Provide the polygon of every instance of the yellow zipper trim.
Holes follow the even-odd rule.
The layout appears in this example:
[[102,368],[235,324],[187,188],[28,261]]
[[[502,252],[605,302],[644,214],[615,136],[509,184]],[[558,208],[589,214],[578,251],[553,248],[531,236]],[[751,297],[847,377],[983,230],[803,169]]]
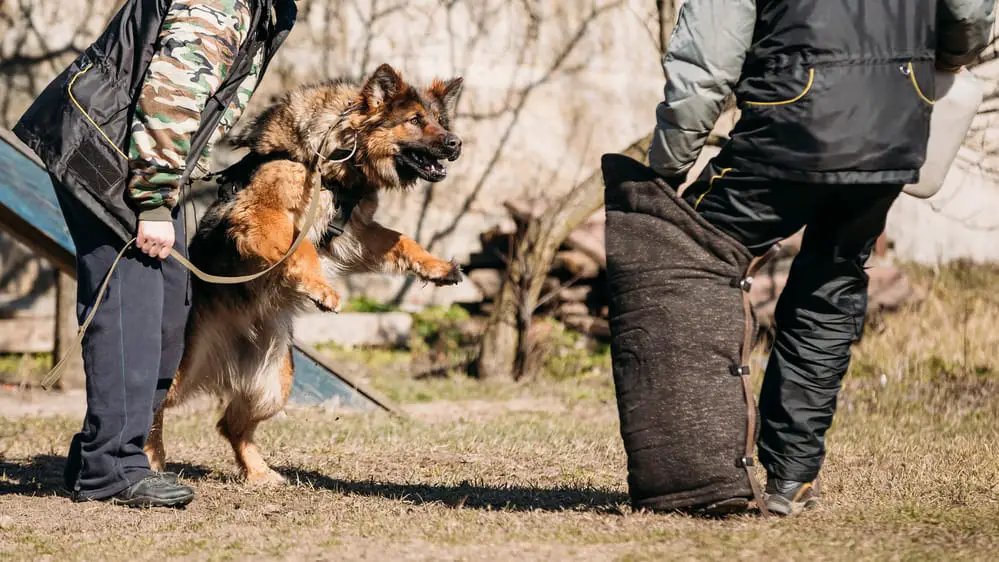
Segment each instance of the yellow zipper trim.
[[699,196],[694,205],[695,211],[699,205],[704,198],[712,189],[715,181],[724,177],[728,172],[732,171],[732,168],[726,168],[721,171],[718,175],[712,177],[709,182],[709,187],[704,193]]
[[68,94],[71,101],[76,107],[86,118],[90,123],[102,136],[114,150],[126,160],[129,160],[126,155],[109,137],[80,104],[73,93],[73,88],[78,78],[89,71],[93,67],[93,63],[90,63],[72,78],[68,87]]
[[802,92],[795,97],[789,100],[772,102],[762,102],[746,101],[745,105],[762,106],[777,106],[793,104],[799,101],[806,96],[813,86],[815,75],[815,68],[809,68],[809,78],[805,88]]
[[916,92],[922,100],[926,103],[930,105],[934,105],[936,100],[931,100],[927,98],[921,89],[916,79],[913,65],[911,61],[908,64],[909,76],[912,83],[914,87]]

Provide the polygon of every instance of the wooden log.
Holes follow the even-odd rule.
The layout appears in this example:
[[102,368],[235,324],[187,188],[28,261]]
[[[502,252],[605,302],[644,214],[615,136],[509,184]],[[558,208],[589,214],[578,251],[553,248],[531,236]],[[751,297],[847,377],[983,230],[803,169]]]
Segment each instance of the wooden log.
[[585,302],[589,297],[593,290],[593,287],[588,285],[571,285],[573,286],[564,287],[559,290],[559,299],[564,302]]
[[53,350],[54,340],[53,336],[54,316],[37,317],[0,318],[0,352],[7,353],[47,353]]
[[776,259],[782,259],[796,256],[800,250],[801,244],[803,239],[804,229],[802,229],[790,237],[780,242],[781,246],[781,251]]
[[488,251],[490,248],[494,248],[505,254],[510,247],[515,236],[515,234],[503,231],[497,228],[493,228],[484,232],[479,235],[480,242],[484,251]]
[[598,263],[602,269],[607,265],[603,230],[598,233],[584,230],[574,230],[568,235],[565,242],[566,246],[583,253]]
[[786,284],[788,277],[787,273],[778,273],[774,275],[757,275],[753,281],[750,293],[750,300],[755,306],[772,300],[776,300]]
[[[602,209],[580,225],[580,227],[570,232],[565,241],[565,246],[582,252],[595,261],[602,267],[606,267],[606,259],[603,234],[605,218]],[[520,223],[525,223],[531,218],[540,216],[548,206],[542,202],[536,201],[513,200],[505,202],[504,206],[514,219]]]
[[515,221],[522,224],[533,218],[540,217],[547,207],[547,203],[539,199],[529,200],[519,199],[507,201],[503,203],[504,207]]
[[506,263],[504,260],[505,254],[501,252],[495,252],[490,248],[486,248],[481,252],[470,254],[468,261],[461,267],[465,272],[469,272],[473,270],[482,269],[506,269]]
[[559,291],[562,287],[562,282],[558,278],[551,276],[547,276],[542,284],[541,298],[545,298],[545,296],[555,291]]
[[553,262],[553,270],[564,270],[571,276],[581,279],[587,280],[596,278],[599,274],[601,270],[600,264],[595,260],[582,251],[574,250],[570,250],[557,253]]
[[593,337],[602,338],[610,338],[609,322],[605,319],[587,315],[575,315],[566,317],[562,320],[566,327]]
[[[872,267],[868,272],[870,280],[868,288],[868,305],[867,309],[869,313],[897,310],[906,303],[918,297],[907,276],[897,267]],[[773,326],[773,317],[779,296],[787,281],[787,274],[777,274],[771,278],[765,276],[756,278],[751,295],[751,299],[761,328],[766,329]]]
[[478,269],[467,272],[466,277],[470,281],[479,289],[485,299],[488,300],[495,298],[501,288],[503,279],[502,272],[496,269]]
[[586,304],[581,302],[567,302],[559,305],[556,309],[554,315],[557,319],[562,319],[570,317],[574,317],[589,316],[590,311]]
[[85,388],[85,376],[83,367],[82,350],[78,347],[71,349],[77,337],[79,326],[76,312],[77,294],[77,283],[72,277],[64,273],[59,273],[56,294],[56,307],[55,328],[53,352],[53,365],[61,359],[65,354],[72,354],[64,367],[63,373],[58,383],[59,388],[64,390]]
[[898,268],[890,267],[873,267],[867,270],[869,281],[869,289],[872,294],[875,294],[893,286],[905,277],[903,273]]

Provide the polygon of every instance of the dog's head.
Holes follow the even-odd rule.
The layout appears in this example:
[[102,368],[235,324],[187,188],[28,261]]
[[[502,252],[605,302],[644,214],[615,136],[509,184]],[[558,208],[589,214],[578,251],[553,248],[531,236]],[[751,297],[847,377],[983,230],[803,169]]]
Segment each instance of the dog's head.
[[456,161],[461,154],[462,140],[450,130],[456,102],[462,88],[462,78],[454,78],[446,81],[435,79],[428,87],[419,89],[407,83],[397,71],[387,64],[383,64],[363,82],[354,113],[349,116],[350,127],[356,132],[358,145],[354,163],[366,175],[369,182],[381,187],[410,187],[420,179],[432,182],[440,182],[447,177],[446,162]]
[[[410,187],[420,179],[435,182],[443,181],[447,174],[446,162],[455,161],[461,154],[462,140],[450,130],[457,100],[462,88],[462,79],[434,80],[428,87],[420,89],[408,84],[397,71],[384,63],[360,84],[340,80],[305,86],[288,93],[266,110],[249,126],[230,140],[234,146],[248,148],[259,154],[280,154],[303,164],[312,161],[317,153],[326,157],[320,166],[323,177],[349,185],[364,185],[377,189]],[[351,152],[349,160],[341,162],[330,156],[343,154],[335,148]]]

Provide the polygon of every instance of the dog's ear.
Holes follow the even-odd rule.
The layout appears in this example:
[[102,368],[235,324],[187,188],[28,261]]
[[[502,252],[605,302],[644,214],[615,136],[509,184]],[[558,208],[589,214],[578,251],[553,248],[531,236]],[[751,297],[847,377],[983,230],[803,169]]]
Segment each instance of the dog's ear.
[[440,101],[445,113],[449,116],[453,116],[455,111],[458,99],[463,89],[463,77],[456,77],[446,81],[434,79],[429,89],[430,93]]
[[372,110],[376,110],[380,108],[390,99],[396,96],[404,89],[405,85],[401,75],[393,68],[387,64],[381,64],[367,80],[362,88],[362,96],[368,107]]

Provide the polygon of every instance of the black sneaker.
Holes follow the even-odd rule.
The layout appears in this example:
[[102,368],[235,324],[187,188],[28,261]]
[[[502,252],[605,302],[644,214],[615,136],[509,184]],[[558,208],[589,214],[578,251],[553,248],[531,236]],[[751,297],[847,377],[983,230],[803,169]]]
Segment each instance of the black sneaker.
[[[159,507],[184,507],[194,499],[194,490],[186,486],[176,483],[175,476],[173,482],[159,474],[152,474],[135,483],[121,492],[108,498],[103,498],[98,501],[105,501],[117,505],[142,508]],[[78,497],[73,497],[74,501],[87,501]]]
[[772,513],[779,516],[787,516],[795,514],[805,509],[809,509],[817,505],[820,490],[818,478],[811,482],[801,482],[768,477],[766,489],[766,507]]
[[155,474],[170,483],[177,483],[179,478],[179,474],[172,472],[160,472]]

